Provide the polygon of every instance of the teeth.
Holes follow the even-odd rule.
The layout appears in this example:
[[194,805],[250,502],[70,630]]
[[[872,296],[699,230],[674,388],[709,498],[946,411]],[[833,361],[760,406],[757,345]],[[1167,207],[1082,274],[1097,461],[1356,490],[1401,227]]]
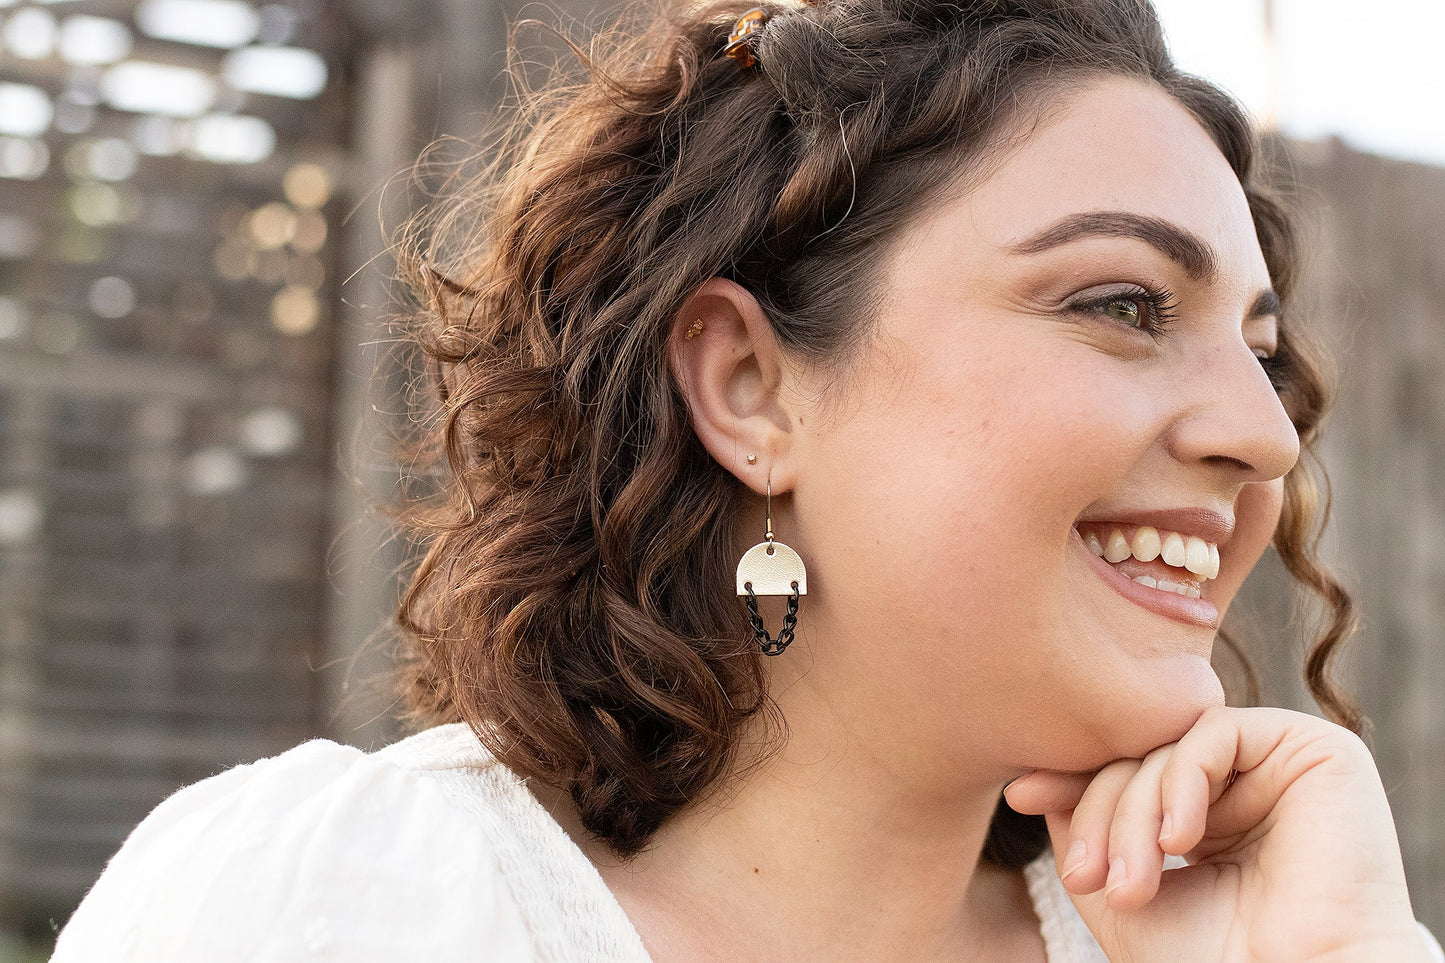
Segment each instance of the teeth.
[[[1130,542],[1119,528],[1110,529],[1106,541],[1101,541],[1102,530],[1083,532],[1082,537],[1087,549],[1114,565],[1132,557],[1142,562],[1151,562],[1159,558],[1170,567],[1184,569],[1203,580],[1218,578],[1220,570],[1220,553],[1217,545],[1200,537],[1173,532],[1161,532],[1153,526],[1138,526]],[[1139,577],[1134,580],[1167,591],[1199,597],[1197,584],[1192,581],[1180,586],[1168,581],[1155,584],[1147,577]]]
[[1177,583],[1166,580],[1159,580],[1155,586],[1158,590],[1171,592],[1192,598],[1198,598],[1202,595],[1198,586],[1190,583]]
[[1172,532],[1164,538],[1160,554],[1166,564],[1175,567],[1185,567],[1187,555],[1184,539],[1180,534]]
[[1201,598],[1201,593],[1199,587],[1191,583],[1180,584],[1166,580],[1157,580],[1149,576],[1134,576],[1133,581],[1142,585],[1162,591],[1171,592],[1192,598]]
[[1162,543],[1158,530],[1149,526],[1141,526],[1136,532],[1132,544],[1132,555],[1141,562],[1151,562],[1160,555]]
[[1195,574],[1208,577],[1211,564],[1209,546],[1204,540],[1195,536],[1189,536],[1185,543],[1186,551],[1185,568]]
[[1106,561],[1113,563],[1121,562],[1132,554],[1131,546],[1119,530],[1115,529],[1111,534],[1103,555]]

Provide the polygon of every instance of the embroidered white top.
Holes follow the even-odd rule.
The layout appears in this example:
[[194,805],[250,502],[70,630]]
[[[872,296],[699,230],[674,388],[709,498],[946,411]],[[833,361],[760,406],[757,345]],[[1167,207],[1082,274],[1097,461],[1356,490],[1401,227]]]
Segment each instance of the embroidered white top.
[[[162,803],[131,834],[60,935],[52,963],[107,960],[119,963],[272,963],[321,960],[378,963],[401,960],[575,963],[650,963],[643,942],[593,866],[517,776],[493,759],[464,725],[439,726],[371,754],[320,739],[189,786]],[[1059,884],[1048,853],[1024,871],[1051,963],[1095,963],[1106,959]]]

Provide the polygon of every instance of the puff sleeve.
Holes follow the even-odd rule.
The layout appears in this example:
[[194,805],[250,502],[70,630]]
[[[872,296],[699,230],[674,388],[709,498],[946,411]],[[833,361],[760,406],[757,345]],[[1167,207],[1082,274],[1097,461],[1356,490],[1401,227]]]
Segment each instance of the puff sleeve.
[[221,963],[339,960],[366,963],[404,959],[506,961],[533,959],[531,942],[514,897],[487,840],[439,788],[414,772],[332,742],[312,741],[274,758],[236,768],[181,790],[157,807],[132,833],[61,932],[52,963],[205,961]]

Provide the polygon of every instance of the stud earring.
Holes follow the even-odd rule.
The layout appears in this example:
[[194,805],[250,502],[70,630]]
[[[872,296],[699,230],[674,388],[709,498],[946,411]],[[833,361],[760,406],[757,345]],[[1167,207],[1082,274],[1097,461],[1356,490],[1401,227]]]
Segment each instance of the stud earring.
[[[794,549],[775,540],[771,516],[771,484],[769,476],[766,492],[766,526],[765,539],[745,552],[738,564],[736,576],[736,591],[738,596],[745,596],[751,630],[763,654],[773,656],[781,654],[793,640],[797,622],[800,597],[807,594],[806,571],[802,559]],[[758,610],[756,598],[760,596],[788,597],[786,614],[776,641],[768,634]]]
[[686,331],[685,340],[691,340],[698,336],[703,332],[705,325],[701,318],[698,318],[693,321]]
[[747,455],[746,461],[750,465],[755,465],[757,462],[757,455],[751,453]]

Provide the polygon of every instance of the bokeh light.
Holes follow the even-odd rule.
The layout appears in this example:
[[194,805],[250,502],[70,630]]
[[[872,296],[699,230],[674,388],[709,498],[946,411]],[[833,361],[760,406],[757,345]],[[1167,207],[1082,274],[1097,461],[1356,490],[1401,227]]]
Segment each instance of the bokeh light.
[[247,452],[258,457],[277,457],[285,455],[296,449],[303,437],[303,428],[298,417],[288,410],[278,407],[263,407],[252,412],[242,419],[239,426],[240,443]]
[[273,154],[276,144],[276,136],[273,126],[259,117],[224,114],[211,114],[194,122],[190,136],[190,148],[195,155],[217,163],[234,164],[250,164],[264,160]]
[[49,12],[28,6],[16,12],[5,22],[0,32],[5,44],[14,55],[22,59],[39,60],[50,56],[54,50],[58,31],[57,21]]
[[0,177],[28,180],[38,179],[46,173],[50,160],[50,151],[43,141],[27,138],[0,136]]
[[254,46],[236,50],[226,56],[222,65],[222,76],[229,85],[237,90],[296,99],[312,99],[324,90],[328,75],[325,61],[313,51],[301,48],[274,46]]
[[112,276],[105,276],[92,283],[88,293],[88,303],[92,311],[101,318],[118,319],[129,315],[136,306],[137,296],[133,286],[123,278]]
[[136,10],[136,22],[143,32],[155,38],[218,48],[232,48],[248,43],[257,36],[261,18],[251,5],[240,0],[144,0]]
[[329,200],[331,193],[331,179],[326,169],[318,164],[307,162],[303,162],[294,165],[286,171],[283,181],[283,187],[287,200],[297,208],[314,209],[323,207]]
[[0,340],[15,340],[24,336],[27,329],[27,313],[25,304],[15,297],[0,294]]
[[50,126],[54,113],[50,98],[43,89],[30,85],[0,82],[0,133],[22,137],[35,137],[45,132]]
[[0,490],[0,545],[14,545],[31,540],[40,532],[44,522],[44,508],[38,496],[30,489],[13,487]]
[[288,286],[277,293],[272,300],[271,311],[272,325],[283,334],[296,337],[308,334],[316,328],[321,318],[320,303],[315,290],[294,286]]
[[129,29],[121,22],[113,19],[84,15],[70,16],[61,26],[58,43],[60,55],[66,62],[75,65],[105,65],[124,59],[132,49],[132,37]]
[[185,461],[183,474],[185,485],[191,493],[200,496],[214,496],[230,493],[246,485],[249,479],[249,472],[243,459],[232,449],[220,446],[213,446],[199,450],[188,457]]
[[252,244],[259,249],[266,250],[277,249],[287,244],[295,235],[297,220],[293,211],[283,203],[271,202],[253,211],[247,219],[247,234]]
[[196,117],[208,110],[216,100],[217,86],[213,78],[197,69],[169,64],[141,61],[126,61],[108,68],[100,77],[100,90],[107,102],[116,110],[179,117]]

